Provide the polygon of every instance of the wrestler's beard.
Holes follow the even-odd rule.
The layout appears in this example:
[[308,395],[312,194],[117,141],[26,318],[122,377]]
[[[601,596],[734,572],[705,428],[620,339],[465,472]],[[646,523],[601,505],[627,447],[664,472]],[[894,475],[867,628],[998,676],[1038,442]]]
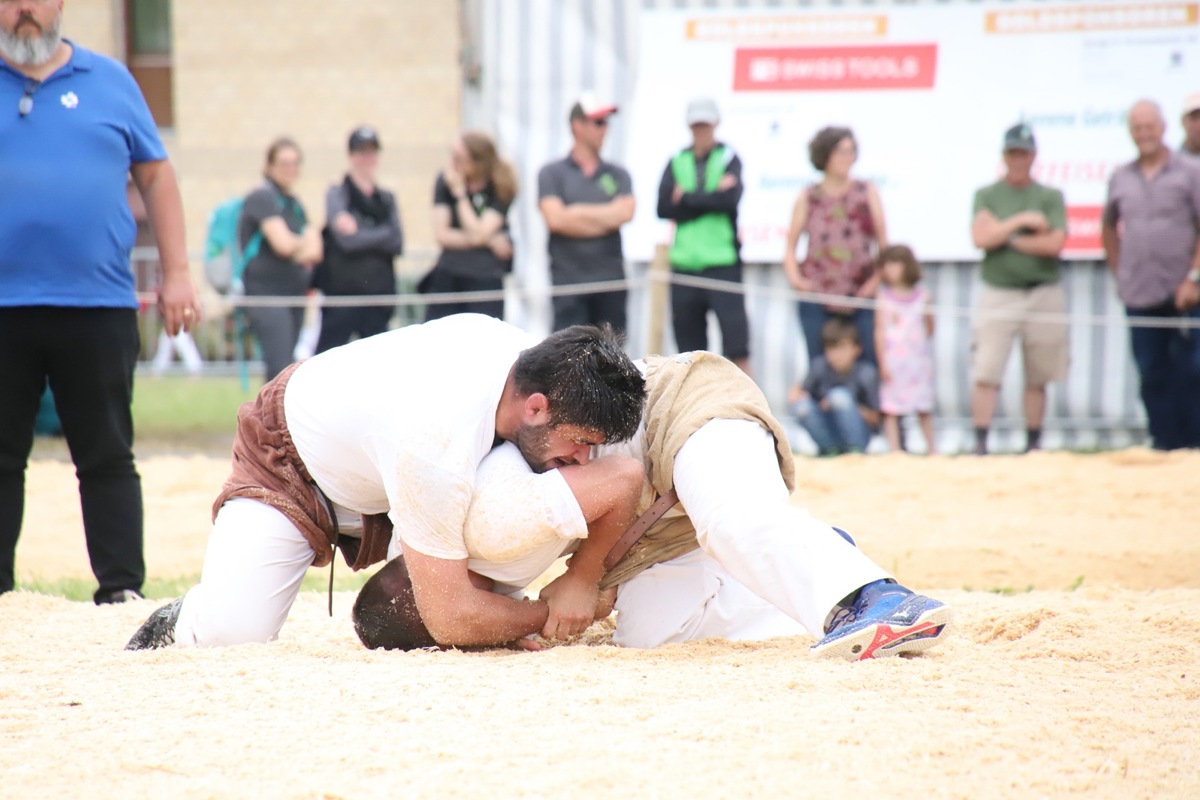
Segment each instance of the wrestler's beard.
[[551,468],[545,457],[547,452],[551,426],[547,424],[535,426],[522,423],[518,429],[514,442],[532,470],[536,473],[544,473]]
[[[51,59],[61,42],[61,11],[58,11],[48,28],[43,29],[31,15],[24,13],[18,19],[12,33],[0,29],[0,52],[6,60],[17,66],[30,67],[42,65]],[[29,23],[37,27],[38,35],[24,35],[18,32],[23,23]]]

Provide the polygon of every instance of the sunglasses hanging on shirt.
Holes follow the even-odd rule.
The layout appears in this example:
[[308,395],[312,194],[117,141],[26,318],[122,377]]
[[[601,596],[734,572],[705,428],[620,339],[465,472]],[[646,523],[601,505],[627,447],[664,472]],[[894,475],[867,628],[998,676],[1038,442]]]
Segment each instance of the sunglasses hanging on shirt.
[[23,96],[19,99],[18,106],[19,117],[23,118],[29,115],[32,111],[34,103],[34,94],[40,86],[40,82],[31,80],[26,82]]

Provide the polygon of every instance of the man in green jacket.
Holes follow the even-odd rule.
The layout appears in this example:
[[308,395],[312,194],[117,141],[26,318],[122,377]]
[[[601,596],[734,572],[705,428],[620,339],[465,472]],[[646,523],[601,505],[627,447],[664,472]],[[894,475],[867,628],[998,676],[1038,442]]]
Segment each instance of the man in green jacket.
[[[703,98],[690,101],[685,118],[692,132],[693,144],[676,154],[667,165],[660,184],[657,209],[658,217],[675,221],[675,236],[670,252],[671,269],[676,275],[716,280],[739,285],[743,280],[737,224],[737,208],[742,194],[741,161],[732,148],[715,140],[715,129],[721,118],[714,100]],[[671,291],[672,319],[678,351],[707,350],[707,313],[713,310],[720,325],[724,355],[749,374],[749,339],[748,322],[743,295],[739,289],[709,288],[672,281]]]

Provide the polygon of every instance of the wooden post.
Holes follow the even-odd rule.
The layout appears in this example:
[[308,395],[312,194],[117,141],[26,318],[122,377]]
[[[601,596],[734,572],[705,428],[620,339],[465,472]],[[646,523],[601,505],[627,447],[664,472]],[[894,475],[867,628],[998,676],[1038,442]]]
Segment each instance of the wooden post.
[[662,354],[665,345],[664,330],[669,292],[670,265],[669,258],[669,246],[660,243],[655,249],[655,254],[649,268],[648,307],[648,321],[646,347],[646,352],[652,354]]

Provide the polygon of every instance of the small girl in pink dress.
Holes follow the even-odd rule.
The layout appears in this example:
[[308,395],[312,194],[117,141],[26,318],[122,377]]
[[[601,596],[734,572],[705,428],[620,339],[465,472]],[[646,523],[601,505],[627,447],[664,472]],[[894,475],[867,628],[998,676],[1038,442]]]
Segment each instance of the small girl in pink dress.
[[932,421],[934,393],[934,376],[931,338],[935,327],[928,292],[920,286],[921,268],[911,249],[903,245],[894,245],[883,249],[876,262],[882,283],[877,297],[875,327],[876,349],[881,380],[880,408],[884,416],[883,431],[892,450],[901,450],[899,418],[904,415],[916,413],[930,454],[936,453]]

